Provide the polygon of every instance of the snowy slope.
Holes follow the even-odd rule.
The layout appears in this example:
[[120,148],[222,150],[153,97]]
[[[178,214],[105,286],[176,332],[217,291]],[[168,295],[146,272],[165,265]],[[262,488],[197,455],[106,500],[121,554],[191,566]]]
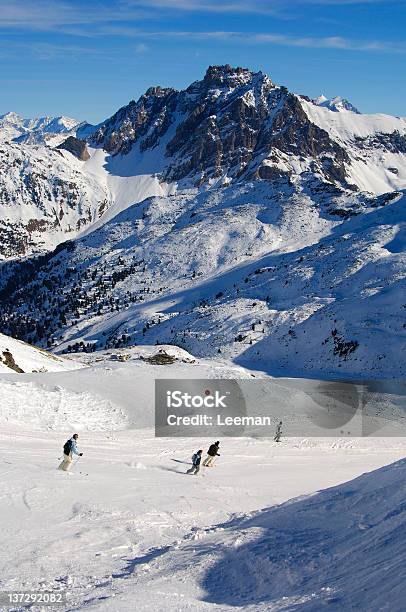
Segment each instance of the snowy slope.
[[317,611],[325,607],[336,611],[349,610],[402,612],[406,595],[404,567],[406,562],[403,537],[405,516],[404,491],[405,459],[362,476],[345,484],[243,516],[237,515],[229,521],[190,534],[188,538],[171,547],[162,546],[153,556],[140,557],[129,566],[133,574],[132,585],[127,585],[126,594],[114,600],[114,610],[125,609],[125,603],[130,595],[150,604],[143,609],[164,610],[159,602],[159,593],[163,588],[167,592],[166,605],[175,610],[178,601],[182,601],[182,609],[209,609],[211,604],[222,609],[267,610],[296,610]]
[[7,336],[0,334],[0,373],[6,373],[29,372],[54,372],[76,370],[84,366],[81,363],[71,359],[63,358],[54,355],[39,348],[27,344],[23,342]]
[[[154,382],[156,378],[204,379],[209,378],[251,378],[251,374],[242,368],[222,361],[198,361],[185,351],[176,347],[146,347],[115,350],[82,356],[89,367],[83,367],[80,354],[72,361],[51,356],[48,360],[44,352],[44,362],[48,367],[48,373],[11,375],[0,377],[0,423],[32,430],[52,430],[63,431],[67,428],[90,431],[117,430],[133,427],[139,428],[154,427]],[[160,352],[174,357],[174,363],[167,365],[152,365],[144,359]],[[26,366],[26,372],[34,371],[27,366],[28,360],[14,349],[15,356]],[[48,363],[53,357],[55,364],[53,371]],[[31,353],[36,357],[35,350],[31,346]],[[76,369],[73,375],[68,369]],[[15,342],[18,349],[21,343]],[[5,367],[6,372],[13,371]],[[58,375],[53,374],[59,369]]]
[[[247,184],[242,188],[230,187],[220,191],[152,199],[129,208],[96,231],[77,241],[74,248],[62,250],[33,273],[23,266],[15,271],[21,285],[3,291],[2,326],[12,336],[26,329],[26,340],[36,343],[52,338],[57,351],[78,351],[80,342],[98,349],[138,344],[174,343],[201,357],[223,356],[249,367],[283,375],[389,378],[404,376],[405,333],[404,328],[404,196],[396,194],[381,198],[340,197],[321,199],[318,210],[306,195],[299,197],[287,190],[274,199],[263,184]],[[25,310],[28,304],[39,322],[47,320],[47,336],[35,336]],[[66,317],[66,324],[51,316],[55,311]],[[44,280],[52,277],[52,283],[44,289]]]
[[[132,609],[162,611],[250,609],[292,609],[293,605],[316,611],[327,602],[332,609],[349,609],[353,602],[357,610],[398,610],[404,596],[403,555],[403,463],[329,491],[313,494],[401,458],[405,453],[402,439],[285,439],[278,445],[269,440],[230,438],[221,441],[221,455],[214,469],[202,471],[198,477],[186,476],[191,454],[199,447],[206,449],[210,439],[155,439],[151,430],[127,427],[119,408],[125,404],[132,413],[141,416],[144,406],[152,414],[152,381],[155,376],[214,375],[239,376],[231,367],[184,364],[140,370],[151,400],[146,405],[133,374],[137,364],[122,364],[109,371],[106,364],[76,372],[22,375],[14,384],[11,376],[0,376],[0,406],[17,409],[17,419],[3,420],[0,435],[2,495],[0,501],[3,546],[0,551],[0,586],[2,590],[63,590],[70,598],[59,610],[90,609],[125,611]],[[79,430],[79,449],[85,454],[73,467],[72,477],[57,471],[62,444],[75,430]],[[301,495],[308,497],[276,506]],[[373,595],[378,603],[371,609]]]
[[[69,598],[58,610],[91,609],[120,612],[134,609],[147,611],[260,610],[318,610],[327,603],[333,610],[349,609],[400,612],[404,596],[403,554],[404,462],[399,463],[336,488],[316,493],[404,457],[405,445],[403,438],[284,438],[279,445],[268,438],[221,438],[221,454],[213,469],[203,468],[197,477],[186,475],[192,453],[200,447],[205,451],[212,438],[155,438],[152,428],[154,417],[154,380],[158,378],[252,379],[252,373],[223,361],[197,360],[179,348],[167,346],[125,348],[84,355],[88,367],[70,371],[0,375],[0,457],[2,546],[0,550],[0,590],[61,590]],[[57,470],[64,441],[75,432],[79,432],[79,449],[84,455],[74,463],[71,476]],[[35,349],[1,337],[21,359],[34,359]],[[161,350],[173,356],[173,363],[155,366],[145,360]],[[284,381],[268,380],[273,386],[272,400],[279,402]],[[377,411],[381,410],[382,398],[375,396]]]
[[318,106],[302,98],[301,103],[310,120],[327,132],[339,144],[344,147],[351,160],[347,167],[349,177],[361,190],[374,192],[378,194],[393,190],[406,188],[406,118],[394,117],[382,114],[369,115],[357,114],[350,112],[333,112],[329,109]]
[[[84,172],[98,180],[104,187],[109,194],[111,205],[97,221],[89,225],[80,235],[92,232],[105,224],[130,206],[140,202],[150,197],[170,195],[174,189],[172,185],[161,182],[158,176],[147,163],[145,169],[141,166],[146,163],[138,151],[133,151],[128,157],[120,155],[113,159],[101,149],[95,149],[89,148],[90,159],[84,163],[83,168]],[[158,154],[154,159],[159,159]]]
[[0,424],[29,431],[64,431],[69,428],[78,431],[116,431],[128,429],[154,428],[155,379],[185,379],[189,393],[202,393],[201,381],[214,380],[203,384],[222,394],[231,391],[243,398],[240,411],[234,404],[222,414],[228,416],[239,414],[246,416],[265,414],[272,418],[270,429],[243,427],[237,430],[224,426],[214,430],[203,428],[197,433],[203,437],[236,435],[273,436],[276,423],[283,419],[284,435],[319,437],[345,436],[350,443],[353,436],[402,436],[406,430],[404,385],[387,381],[382,384],[368,383],[338,384],[334,382],[300,379],[270,379],[260,373],[249,371],[223,360],[199,360],[177,347],[151,347],[143,346],[83,355],[83,360],[88,366],[72,373],[68,371],[3,375],[0,379]]

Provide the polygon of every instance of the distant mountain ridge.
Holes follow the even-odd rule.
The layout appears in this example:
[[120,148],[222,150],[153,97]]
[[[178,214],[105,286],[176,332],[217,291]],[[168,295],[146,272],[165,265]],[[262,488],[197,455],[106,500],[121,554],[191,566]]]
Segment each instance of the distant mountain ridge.
[[72,132],[80,125],[80,122],[74,119],[62,116],[54,117],[47,116],[29,119],[23,118],[15,112],[9,112],[0,116],[0,142],[7,140],[21,143],[36,144],[43,144],[48,140],[55,136]]
[[323,95],[321,95],[316,98],[312,101],[318,106],[325,107],[335,112],[349,111],[353,112],[357,114],[361,114],[359,110],[350,102],[346,99],[339,96],[329,99]]

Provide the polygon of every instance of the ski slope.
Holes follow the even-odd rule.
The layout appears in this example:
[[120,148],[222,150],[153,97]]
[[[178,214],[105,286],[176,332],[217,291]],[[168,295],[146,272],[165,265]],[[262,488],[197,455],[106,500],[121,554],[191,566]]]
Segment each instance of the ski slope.
[[[312,495],[319,490],[335,485],[403,457],[405,448],[400,440],[351,442],[288,439],[278,445],[268,440],[230,439],[222,442],[222,453],[215,467],[195,476],[184,475],[196,446],[207,447],[207,441],[155,439],[151,432],[138,430],[110,433],[91,432],[79,435],[79,446],[84,455],[74,467],[72,476],[56,471],[61,445],[72,431],[61,434],[3,429],[0,437],[2,492],[0,511],[4,531],[0,553],[1,589],[61,589],[69,593],[69,604],[59,609],[90,609],[130,611],[137,601],[137,610],[163,611],[248,609],[265,610],[318,609],[330,600],[332,610],[347,610],[354,601],[357,610],[389,610],[399,612],[405,594],[402,513],[404,466],[400,466],[384,488],[374,474],[368,479],[369,495],[356,482],[334,492]],[[370,607],[379,588],[379,606]],[[377,585],[367,596],[361,587],[370,586]],[[311,495],[295,504],[287,500]],[[287,501],[287,507],[276,506]]]
[[[0,590],[63,590],[69,598],[58,610],[89,609],[126,612],[134,609],[147,611],[262,610],[319,610],[327,604],[331,610],[400,610],[405,596],[404,565],[404,462],[343,485],[349,480],[403,458],[406,445],[404,438],[284,438],[279,445],[267,438],[221,438],[220,455],[213,469],[203,468],[198,476],[186,476],[191,456],[199,447],[206,451],[211,438],[155,438],[152,427],[155,378],[251,378],[257,375],[223,361],[199,360],[177,347],[164,347],[174,358],[170,365],[152,365],[144,360],[157,352],[158,347],[140,347],[85,355],[86,367],[73,371],[0,375],[0,457],[2,546],[0,550]],[[71,475],[57,470],[64,441],[76,431],[79,435],[79,450],[85,454],[74,464]]]

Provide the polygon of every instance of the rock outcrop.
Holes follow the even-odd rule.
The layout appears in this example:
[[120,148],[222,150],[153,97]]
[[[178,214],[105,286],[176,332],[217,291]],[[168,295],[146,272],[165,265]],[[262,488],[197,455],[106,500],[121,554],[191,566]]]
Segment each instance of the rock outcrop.
[[90,157],[87,147],[87,145],[85,141],[72,136],[70,136],[62,143],[58,147],[58,149],[67,150],[78,159],[82,161],[87,161]]

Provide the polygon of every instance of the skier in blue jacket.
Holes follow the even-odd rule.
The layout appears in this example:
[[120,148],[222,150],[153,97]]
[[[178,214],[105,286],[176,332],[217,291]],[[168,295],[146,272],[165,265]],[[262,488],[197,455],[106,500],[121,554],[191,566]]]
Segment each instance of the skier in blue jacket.
[[192,474],[196,475],[198,474],[200,470],[201,456],[203,451],[202,450],[198,450],[192,457],[192,466],[188,471],[187,469],[187,474]]
[[77,444],[78,434],[75,433],[65,444],[63,448],[63,453],[64,457],[58,469],[65,471],[69,471],[72,463],[72,458],[74,454],[78,456],[83,456],[83,453],[79,452],[77,448]]

